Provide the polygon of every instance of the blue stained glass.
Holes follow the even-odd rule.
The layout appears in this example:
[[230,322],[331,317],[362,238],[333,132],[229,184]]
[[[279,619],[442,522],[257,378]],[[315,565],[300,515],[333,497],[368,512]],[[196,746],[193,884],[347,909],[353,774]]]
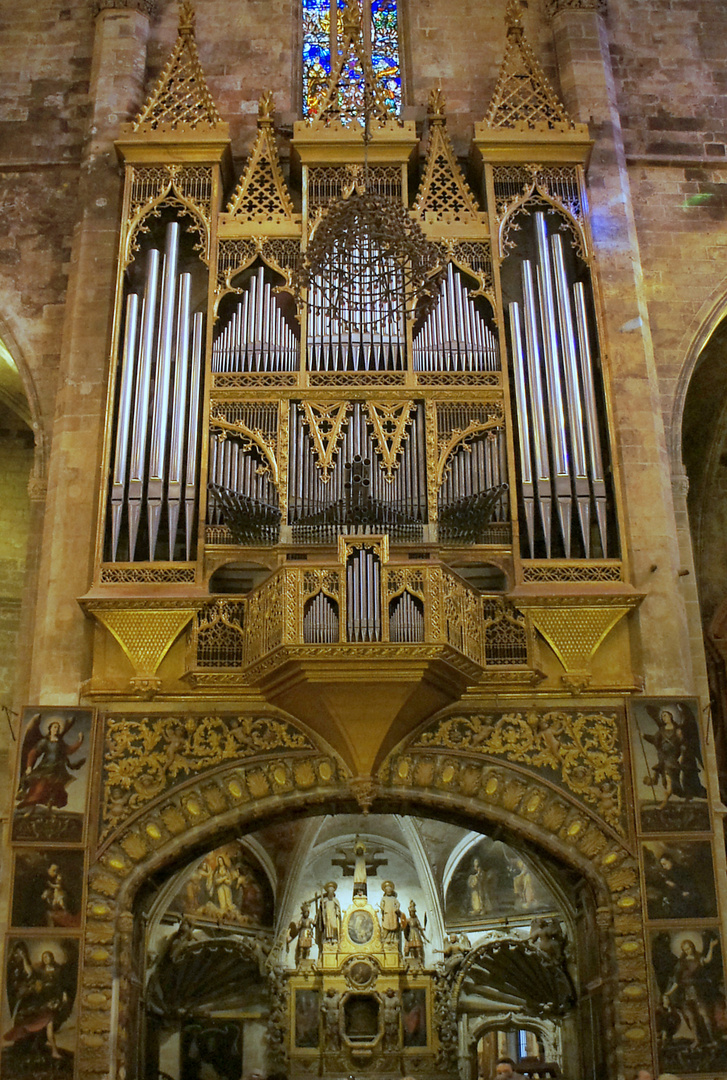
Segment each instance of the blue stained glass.
[[[302,0],[303,10],[303,113],[306,117],[315,115],[325,92],[331,69],[331,26],[332,0]],[[396,0],[371,0],[371,60],[373,69],[383,88],[387,106],[397,116],[401,108],[401,81]],[[353,72],[346,72],[345,82],[349,84],[346,96],[356,100],[358,96],[350,83]],[[345,0],[335,0],[335,7],[339,13],[345,7]],[[340,19],[336,31],[340,43]],[[361,72],[352,81],[363,78]]]

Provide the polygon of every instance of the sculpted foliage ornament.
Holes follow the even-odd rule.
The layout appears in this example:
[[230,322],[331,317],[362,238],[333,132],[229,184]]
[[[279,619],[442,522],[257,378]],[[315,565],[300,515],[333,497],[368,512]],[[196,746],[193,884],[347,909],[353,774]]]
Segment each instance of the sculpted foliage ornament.
[[434,729],[424,732],[411,747],[438,748],[502,757],[538,772],[566,788],[596,810],[610,826],[621,832],[623,771],[618,716],[595,711],[552,709],[497,714],[452,717],[442,720]]
[[275,752],[316,749],[310,739],[288,723],[269,716],[116,716],[108,717],[106,724],[104,782],[101,839],[107,836],[131,814],[180,783],[220,764]]

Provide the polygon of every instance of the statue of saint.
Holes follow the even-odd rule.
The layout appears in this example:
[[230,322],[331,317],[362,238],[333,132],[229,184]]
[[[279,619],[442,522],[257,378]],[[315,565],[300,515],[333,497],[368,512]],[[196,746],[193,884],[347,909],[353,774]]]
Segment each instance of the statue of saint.
[[317,914],[318,943],[334,944],[339,942],[341,931],[341,907],[336,895],[337,886],[335,882],[330,881],[324,886],[323,895],[319,901]]
[[382,883],[383,896],[380,902],[381,922],[383,933],[384,943],[389,945],[398,944],[401,921],[400,912],[400,906],[393,882],[387,880]]

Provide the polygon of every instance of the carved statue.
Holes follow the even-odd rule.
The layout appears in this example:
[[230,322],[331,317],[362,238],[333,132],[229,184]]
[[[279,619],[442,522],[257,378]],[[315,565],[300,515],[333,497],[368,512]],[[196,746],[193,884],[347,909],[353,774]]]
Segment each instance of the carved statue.
[[445,971],[448,974],[456,970],[462,962],[466,954],[471,948],[471,944],[468,937],[465,933],[459,934],[455,932],[449,934],[442,951]]
[[295,964],[297,968],[304,961],[309,959],[314,940],[315,924],[310,915],[310,905],[305,901],[301,906],[301,915],[298,923],[291,922],[286,938],[286,952],[292,941],[296,939],[295,958]]
[[337,885],[333,882],[329,882],[324,885],[323,896],[318,900],[316,921],[317,925],[317,938],[319,943],[334,944],[339,942],[341,933],[341,907],[336,895]]
[[340,1048],[340,1037],[339,1014],[340,996],[334,988],[328,988],[321,1004],[321,1011],[323,1015],[324,1045],[326,1050],[332,1051]]
[[387,880],[382,883],[383,896],[380,902],[381,922],[384,940],[384,944],[393,945],[398,945],[401,922],[400,906],[393,882]]
[[427,919],[425,913],[423,926],[416,912],[416,903],[412,900],[409,904],[409,914],[407,918],[401,917],[404,928],[405,946],[405,957],[419,964],[424,964],[424,942],[428,941],[425,932]]
[[393,988],[389,987],[383,997],[384,1038],[387,1049],[398,1049],[400,1040],[400,1003],[399,996]]

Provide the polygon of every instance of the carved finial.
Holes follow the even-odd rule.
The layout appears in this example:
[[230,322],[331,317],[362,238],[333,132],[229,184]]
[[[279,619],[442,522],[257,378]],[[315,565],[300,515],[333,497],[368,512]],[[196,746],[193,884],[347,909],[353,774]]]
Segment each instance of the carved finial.
[[358,38],[361,33],[361,12],[358,0],[346,0],[345,6],[342,15],[342,26],[344,35],[354,38]]
[[179,36],[193,36],[195,31],[195,20],[196,16],[191,0],[180,0],[179,7]]
[[513,31],[522,31],[522,0],[508,0],[508,4],[506,10],[506,23],[508,35]]
[[445,118],[446,102],[441,87],[437,87],[430,92],[428,107],[428,112],[430,120],[443,122]]
[[258,117],[258,125],[273,123],[275,109],[274,98],[272,91],[265,91],[261,96],[259,100]]

